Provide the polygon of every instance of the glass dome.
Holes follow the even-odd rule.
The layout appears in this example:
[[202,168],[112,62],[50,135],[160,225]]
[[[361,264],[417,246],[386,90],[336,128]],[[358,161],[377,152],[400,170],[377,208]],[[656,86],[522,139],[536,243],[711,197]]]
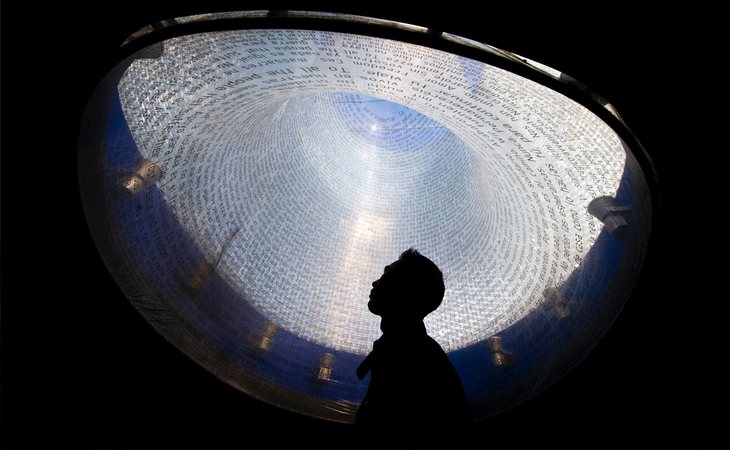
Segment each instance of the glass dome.
[[[271,20],[265,13],[182,18],[164,23],[163,32],[140,31],[127,42],[128,54],[99,85],[87,108],[80,150],[80,182],[88,220],[100,254],[122,290],[142,315],[169,341],[225,382],[259,399],[303,414],[350,423],[370,381],[356,379],[355,369],[379,335],[378,320],[366,307],[371,282],[407,247],[416,247],[445,272],[446,293],[442,306],[425,320],[429,334],[442,345],[461,377],[475,417],[485,417],[529,398],[562,376],[591,350],[621,310],[639,273],[651,227],[652,207],[648,159],[609,105],[557,71],[509,53],[451,35],[434,35],[421,28],[371,19],[307,13]],[[209,29],[184,25],[217,23],[225,23]],[[351,23],[359,32],[346,32]]]

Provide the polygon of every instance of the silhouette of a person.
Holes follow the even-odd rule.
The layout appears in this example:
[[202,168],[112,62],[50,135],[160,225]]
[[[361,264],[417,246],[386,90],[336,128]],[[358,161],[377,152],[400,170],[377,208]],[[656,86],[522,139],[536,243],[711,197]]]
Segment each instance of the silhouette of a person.
[[440,305],[445,291],[442,273],[434,263],[411,247],[401,254],[398,260],[385,267],[383,275],[373,283],[368,308],[374,314],[381,316],[381,337],[374,342],[373,349],[357,369],[357,376],[362,380],[370,371],[371,379],[367,394],[357,412],[355,424],[358,429],[379,432],[394,433],[399,436],[419,437],[443,430],[465,427],[471,420],[471,415],[461,382],[454,368],[438,343],[428,336],[422,319]]

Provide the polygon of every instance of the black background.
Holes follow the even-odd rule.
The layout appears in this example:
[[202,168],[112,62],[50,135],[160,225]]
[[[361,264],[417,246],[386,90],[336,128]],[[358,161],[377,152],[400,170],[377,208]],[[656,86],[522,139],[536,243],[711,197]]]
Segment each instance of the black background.
[[156,20],[205,11],[240,9],[305,9],[339,11],[381,17],[434,27],[495,45],[557,68],[592,87],[616,107],[655,160],[662,192],[662,205],[644,270],[633,297],[597,349],[556,385],[527,402],[479,424],[451,442],[434,438],[432,446],[498,448],[687,448],[728,447],[728,370],[724,368],[729,355],[727,264],[728,132],[729,7],[690,2],[688,6],[637,10],[635,1],[572,8],[561,3],[541,6],[480,4],[479,11],[455,1],[435,6],[383,7],[317,2],[207,2],[197,7],[127,0],[112,4],[38,6],[30,2],[2,6],[2,413],[2,447],[89,448],[154,448],[351,447],[360,445],[348,427],[299,416],[245,397],[188,359],[152,330],[119,291],[98,256],[86,226],[77,188],[76,149],[81,114],[92,88],[113,62],[112,54],[128,34]]

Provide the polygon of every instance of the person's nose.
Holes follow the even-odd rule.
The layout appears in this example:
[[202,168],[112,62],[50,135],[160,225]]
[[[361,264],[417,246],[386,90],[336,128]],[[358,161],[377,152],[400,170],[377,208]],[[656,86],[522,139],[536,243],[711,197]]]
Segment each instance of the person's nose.
[[373,288],[377,287],[378,283],[379,280],[376,280],[372,282],[372,286]]

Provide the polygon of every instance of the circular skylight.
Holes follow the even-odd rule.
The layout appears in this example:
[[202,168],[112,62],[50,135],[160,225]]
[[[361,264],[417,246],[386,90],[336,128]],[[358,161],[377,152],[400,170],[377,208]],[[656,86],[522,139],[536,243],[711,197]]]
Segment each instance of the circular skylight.
[[355,368],[380,334],[378,318],[366,310],[371,283],[405,248],[416,247],[445,272],[446,293],[442,306],[425,320],[428,331],[447,351],[462,379],[476,417],[494,413],[551,383],[583,357],[612,322],[628,295],[639,270],[650,229],[650,196],[642,169],[617,133],[588,108],[541,84],[482,61],[406,42],[333,31],[282,29],[208,31],[171,37],[147,46],[120,63],[100,85],[89,106],[81,149],[81,181],[89,222],[102,256],[122,289],[145,318],[171,342],[228,383],[252,395],[289,409],[332,420],[351,421],[369,381],[356,380]]

